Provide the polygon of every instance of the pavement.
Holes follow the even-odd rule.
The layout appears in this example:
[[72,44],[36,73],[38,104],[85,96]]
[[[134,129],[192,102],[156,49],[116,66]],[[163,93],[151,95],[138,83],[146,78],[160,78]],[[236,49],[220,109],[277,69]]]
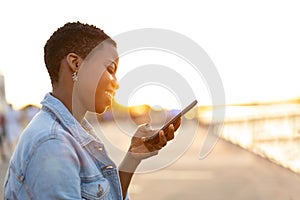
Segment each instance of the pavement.
[[223,200],[225,199],[236,200],[293,200],[300,199],[300,192],[299,188],[300,180],[300,176],[292,172],[241,148],[223,140],[219,140],[213,151],[206,159],[202,160],[197,159],[197,151],[192,148],[188,151],[174,164],[164,169],[157,172],[146,174],[136,175],[133,180],[130,190],[132,199],[140,200],[138,199],[148,200],[152,199],[173,200],[183,200],[181,199],[196,200],[200,199],[209,200]]
[[[299,188],[300,182],[300,175],[293,172],[239,147],[227,141],[220,139],[217,143],[212,152],[203,160],[199,159],[199,151],[205,134],[205,129],[200,128],[197,137],[187,151],[183,154],[170,165],[153,172],[141,173],[134,176],[129,189],[130,198],[134,200],[148,200],[152,199],[161,200],[197,200],[201,199],[208,200],[222,200],[226,199],[235,200],[300,200],[300,192]],[[0,163],[0,181],[3,183],[8,163]],[[109,130],[115,129],[110,124],[105,126]],[[1,187],[0,194],[3,197],[3,190]]]

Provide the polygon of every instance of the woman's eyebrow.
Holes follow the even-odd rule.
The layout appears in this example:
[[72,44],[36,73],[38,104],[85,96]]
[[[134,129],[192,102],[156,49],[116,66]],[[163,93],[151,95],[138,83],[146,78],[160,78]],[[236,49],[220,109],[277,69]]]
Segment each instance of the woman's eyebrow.
[[119,61],[119,57],[117,56],[113,56],[106,59],[110,60],[108,61],[112,63],[113,63],[117,66]]
[[110,65],[113,65],[111,64],[117,65],[116,61],[115,61],[111,59],[107,59],[106,63]]
[[116,66],[117,66],[117,62],[114,60],[110,61]]

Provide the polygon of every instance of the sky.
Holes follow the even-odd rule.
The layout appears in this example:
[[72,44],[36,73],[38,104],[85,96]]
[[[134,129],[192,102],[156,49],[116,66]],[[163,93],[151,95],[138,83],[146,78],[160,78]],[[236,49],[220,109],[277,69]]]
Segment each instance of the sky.
[[[18,108],[29,103],[39,104],[45,94],[51,90],[51,86],[43,60],[43,48],[46,41],[57,28],[70,21],[79,21],[95,25],[103,29],[109,35],[113,37],[124,32],[142,28],[158,28],[171,30],[184,35],[197,43],[206,52],[213,62],[222,80],[226,97],[226,103],[243,103],[290,99],[300,97],[300,80],[298,76],[300,61],[299,57],[300,49],[300,5],[297,1],[287,0],[257,0],[247,1],[241,0],[179,1],[158,0],[146,1],[131,0],[127,1],[78,1],[72,0],[32,1],[10,0],[12,1],[0,1],[0,22],[1,26],[0,49],[1,60],[0,69],[5,76],[6,96],[8,101]],[[163,107],[175,107],[179,104],[172,93],[164,88],[159,88],[156,84],[155,89],[149,87],[139,88],[130,100],[132,105],[146,103],[153,105],[159,104]],[[209,104],[209,93],[203,89],[203,93],[197,94],[201,104]],[[132,55],[120,60],[120,68],[131,62],[130,59],[140,58],[140,54]],[[165,55],[161,52],[155,53],[155,64],[163,63],[167,65],[166,60],[160,58]],[[201,83],[201,78],[197,78],[187,73],[185,78],[192,82],[198,79]],[[149,94],[166,95],[158,102],[154,95],[145,95]],[[174,57],[170,59],[170,63],[175,62],[178,58]],[[120,79],[126,72],[122,71],[118,75]],[[149,58],[148,52],[143,52],[144,56]],[[158,93],[152,93],[154,89]]]

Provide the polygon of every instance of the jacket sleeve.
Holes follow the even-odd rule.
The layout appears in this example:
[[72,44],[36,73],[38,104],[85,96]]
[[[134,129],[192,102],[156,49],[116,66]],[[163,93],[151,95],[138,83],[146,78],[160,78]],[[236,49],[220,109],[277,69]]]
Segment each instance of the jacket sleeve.
[[43,200],[52,199],[81,199],[80,178],[79,174],[80,170],[80,163],[74,148],[64,141],[56,138],[48,140],[42,143],[37,147],[30,160],[26,171],[25,180],[27,186],[34,198],[45,199]]

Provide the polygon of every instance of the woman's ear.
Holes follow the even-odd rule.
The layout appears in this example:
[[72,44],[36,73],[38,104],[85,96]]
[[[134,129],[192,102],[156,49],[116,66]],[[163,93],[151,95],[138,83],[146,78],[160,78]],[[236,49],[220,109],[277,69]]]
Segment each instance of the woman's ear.
[[71,69],[72,72],[73,70],[73,72],[77,70],[79,70],[79,66],[80,66],[82,62],[82,58],[78,55],[74,53],[69,53],[66,58],[66,60],[68,64],[68,65]]

